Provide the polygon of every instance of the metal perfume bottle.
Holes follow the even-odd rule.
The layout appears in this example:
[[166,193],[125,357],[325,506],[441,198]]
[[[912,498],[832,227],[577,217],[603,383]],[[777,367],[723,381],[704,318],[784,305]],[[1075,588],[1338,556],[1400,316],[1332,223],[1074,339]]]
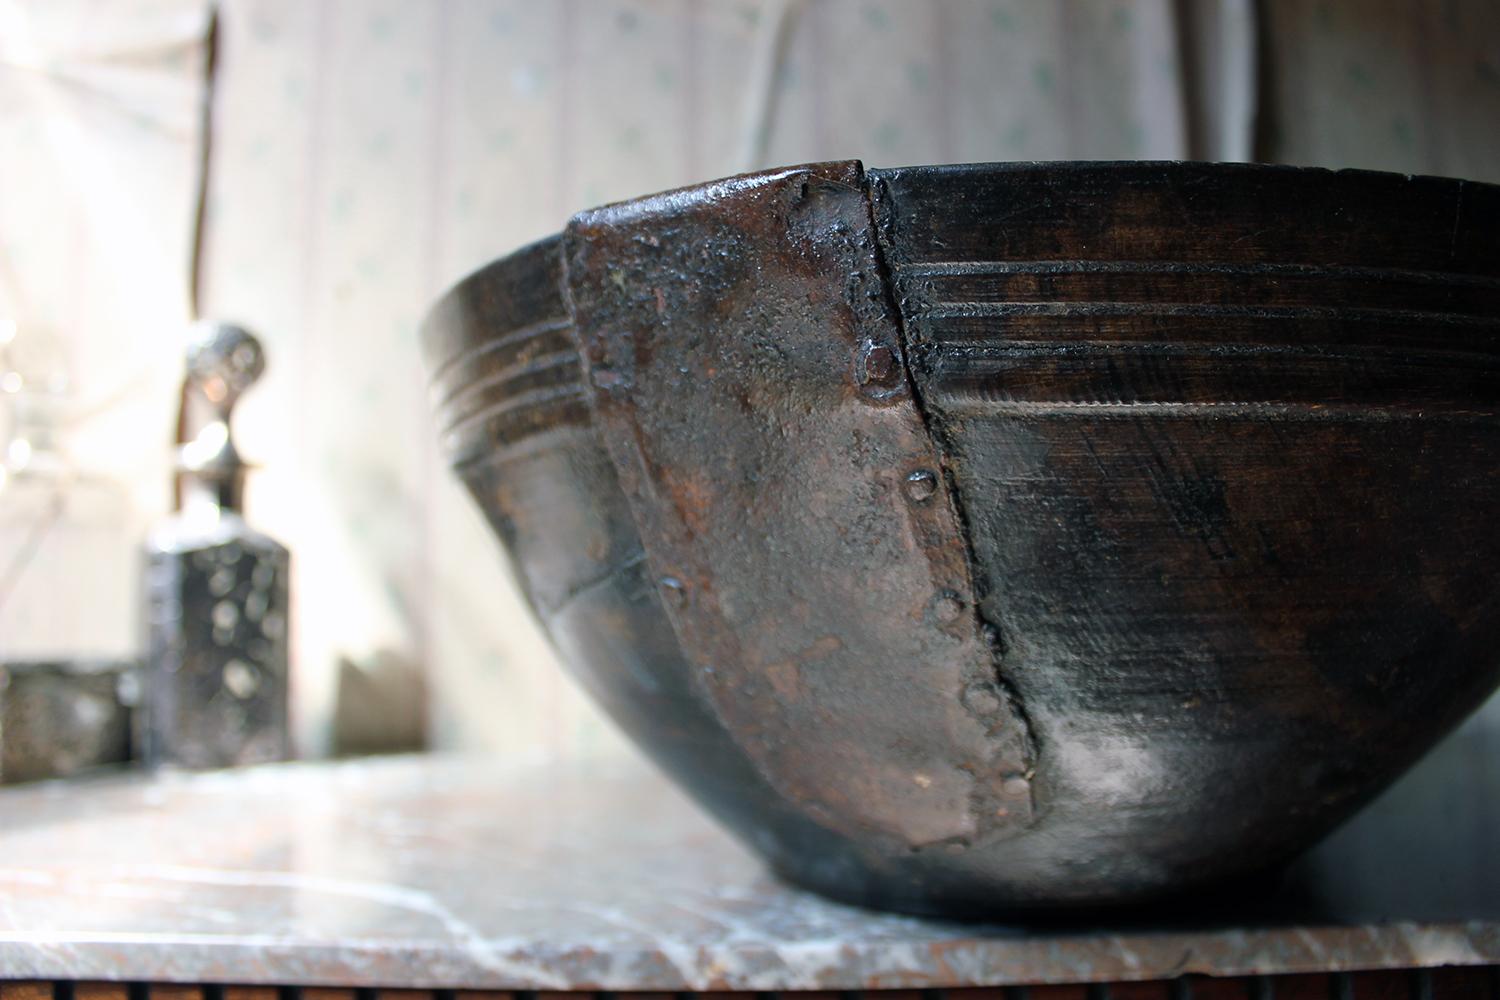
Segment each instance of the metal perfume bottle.
[[230,415],[241,394],[264,373],[264,353],[257,339],[239,326],[203,322],[193,327],[180,403],[174,510],[152,533],[147,544],[148,641],[138,739],[145,764],[209,768],[285,759],[289,754],[288,705],[288,549],[250,528],[242,518],[245,466],[230,436]]

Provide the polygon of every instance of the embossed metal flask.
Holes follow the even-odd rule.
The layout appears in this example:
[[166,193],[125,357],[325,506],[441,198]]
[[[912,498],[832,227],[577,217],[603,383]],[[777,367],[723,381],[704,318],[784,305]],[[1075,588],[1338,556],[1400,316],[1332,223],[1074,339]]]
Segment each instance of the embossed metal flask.
[[245,467],[230,437],[230,415],[235,402],[265,369],[262,347],[248,331],[226,324],[199,324],[189,345],[177,438],[176,510],[153,531],[147,545],[148,638],[138,739],[146,765],[210,768],[283,759],[288,756],[288,549],[248,526],[241,515]]

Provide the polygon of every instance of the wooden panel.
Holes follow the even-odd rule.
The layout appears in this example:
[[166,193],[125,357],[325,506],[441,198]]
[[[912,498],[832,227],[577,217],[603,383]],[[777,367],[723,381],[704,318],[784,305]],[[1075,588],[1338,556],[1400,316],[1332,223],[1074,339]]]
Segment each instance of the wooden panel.
[[129,989],[127,985],[122,983],[98,982],[81,982],[74,985],[74,1000],[129,1000]]
[[1500,995],[1500,967],[1451,967],[1431,970],[1429,976],[1432,1000],[1457,1000],[1461,998],[1472,998],[1476,1000],[1492,1000]]
[[302,991],[302,1000],[354,1000],[356,991],[352,989],[326,988],[307,988]]
[[1418,980],[1415,973],[1407,970],[1385,970],[1354,973],[1344,977],[1347,986],[1345,994],[1353,1000],[1415,1000],[1418,995],[1414,990]]
[[1250,977],[1229,979],[1191,976],[1179,980],[1182,991],[1181,995],[1192,1000],[1259,1000],[1270,995],[1269,980],[1263,977]]
[[1271,986],[1271,996],[1276,1000],[1330,1000],[1333,996],[1332,991],[1332,977],[1325,974],[1312,974],[1308,975],[1280,976],[1270,977],[1267,981]]
[[232,986],[224,988],[223,1000],[278,1000],[279,990],[275,987],[257,987]]
[[1026,1000],[1090,1000],[1090,991],[1088,986],[1077,984],[1068,984],[1064,985],[1045,985],[1026,988]]
[[833,991],[776,991],[765,993],[726,991],[513,991],[397,989],[359,989],[283,986],[202,986],[175,984],[28,981],[0,982],[0,1000],[124,1000],[143,995],[151,1000],[394,1000],[1050,1000],[1500,1000],[1500,966],[1481,966],[1428,969],[1387,969],[1345,973],[1221,978],[1197,975],[1153,981],[914,990],[896,989]]
[[1172,1000],[1174,983],[1165,981],[1146,981],[1113,984],[1108,987],[1110,1000]]
[[149,988],[149,1000],[203,1000],[203,992],[201,987],[176,984],[151,984]]
[[0,1000],[53,1000],[53,987],[51,982],[45,982],[20,981],[0,983]]

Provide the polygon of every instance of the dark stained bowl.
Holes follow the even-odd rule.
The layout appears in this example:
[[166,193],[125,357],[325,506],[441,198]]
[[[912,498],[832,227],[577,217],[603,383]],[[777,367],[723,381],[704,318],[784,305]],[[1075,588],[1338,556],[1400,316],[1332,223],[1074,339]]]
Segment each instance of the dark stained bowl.
[[1267,871],[1312,844],[1402,772],[1489,693],[1500,678],[1500,474],[1500,188],[1446,179],[1252,166],[1177,164],[1018,164],[870,170],[848,161],[753,174],[578,214],[563,233],[481,269],[439,302],[423,330],[446,450],[511,556],[532,605],[577,678],[655,760],[786,878],[841,899],[920,913],[976,913],[1145,901]]

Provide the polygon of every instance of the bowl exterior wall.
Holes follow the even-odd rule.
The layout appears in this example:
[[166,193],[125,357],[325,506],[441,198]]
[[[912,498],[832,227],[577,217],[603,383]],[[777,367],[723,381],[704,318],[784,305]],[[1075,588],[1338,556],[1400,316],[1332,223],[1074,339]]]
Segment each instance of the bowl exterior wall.
[[[449,454],[513,559],[533,606],[576,676],[646,751],[777,870],[819,891],[866,904],[935,914],[1137,902],[1255,873],[1302,850],[1395,778],[1500,681],[1499,537],[1490,523],[1500,504],[1500,193],[1480,184],[1376,174],[1189,164],[1026,164],[872,171],[830,164],[698,188],[580,216],[568,232],[473,275],[436,308],[425,332]],[[841,466],[826,457],[863,448],[856,412],[876,391],[868,437],[905,442]],[[783,484],[818,473],[854,484],[802,493]],[[739,397],[715,380],[726,366],[755,373]],[[810,573],[870,584],[863,593],[802,583]]]

